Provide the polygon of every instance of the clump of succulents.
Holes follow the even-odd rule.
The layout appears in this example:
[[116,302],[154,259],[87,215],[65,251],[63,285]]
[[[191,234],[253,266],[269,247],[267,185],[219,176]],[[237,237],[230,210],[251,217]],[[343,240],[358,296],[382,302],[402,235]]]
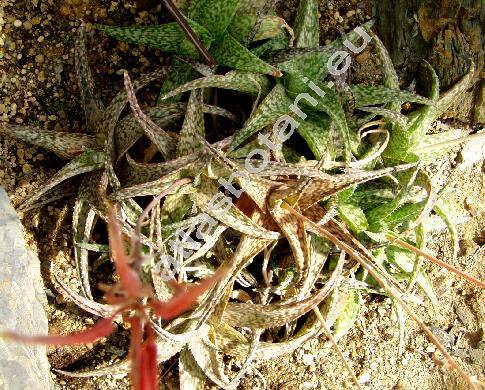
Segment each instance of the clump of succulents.
[[[187,22],[218,66],[198,62],[204,59],[176,22],[156,26],[130,27],[97,26],[98,30],[124,41],[160,49],[175,56],[170,67],[132,81],[125,72],[125,87],[106,108],[96,94],[85,51],[84,28],[80,28],[76,46],[76,66],[89,134],[52,132],[24,126],[6,126],[5,133],[46,148],[71,161],[46,184],[26,199],[23,210],[45,203],[56,189],[76,177],[79,189],[73,212],[74,251],[80,288],[76,292],[53,273],[61,293],[92,314],[112,319],[121,304],[112,300],[94,301],[88,271],[93,252],[106,251],[106,247],[92,240],[96,220],[111,220],[110,227],[119,225],[123,235],[136,238],[128,245],[141,260],[125,263],[125,271],[153,287],[153,299],[170,302],[180,294],[180,284],[203,280],[197,293],[172,316],[161,316],[153,306],[141,320],[150,327],[140,327],[140,317],[130,317],[141,345],[156,345],[158,364],[179,353],[180,388],[200,388],[207,379],[223,388],[235,388],[253,362],[292,352],[308,340],[324,333],[334,343],[351,328],[360,315],[365,293],[390,296],[399,319],[403,346],[405,315],[414,319],[450,364],[474,387],[475,382],[453,359],[407,303],[407,296],[421,290],[435,306],[437,300],[423,267],[424,259],[437,263],[483,287],[484,283],[427,254],[423,219],[434,210],[449,226],[456,254],[456,231],[444,204],[422,167],[458,135],[454,132],[427,136],[428,126],[448,108],[455,98],[472,84],[473,70],[448,92],[440,95],[436,72],[426,64],[432,87],[428,98],[400,89],[397,75],[386,50],[369,23],[324,47],[320,46],[317,0],[302,0],[293,29],[259,0],[193,0],[181,8]],[[358,48],[364,36],[369,37],[382,66],[382,85],[348,84],[345,73],[334,78],[327,65],[347,41]],[[149,82],[164,80],[157,106],[141,108],[134,94]],[[83,376],[129,372],[129,358],[116,365],[89,372],[69,374]],[[226,183],[223,195],[231,201],[223,214],[208,206],[221,191],[222,183]],[[224,369],[224,354],[240,360],[241,370],[231,378]],[[236,97],[247,116],[242,122],[222,104]],[[283,141],[274,135],[284,117],[296,133]],[[173,250],[180,263],[172,271],[156,265]],[[208,215],[216,224],[199,236],[200,214]],[[106,198],[120,206],[116,217],[108,212]],[[110,247],[114,263],[122,245],[119,236],[116,248]],[[223,117],[223,133],[212,123]],[[269,161],[255,156],[262,147]],[[153,380],[139,388],[156,388]],[[247,165],[263,167],[253,174]],[[413,103],[405,113],[403,103]],[[150,197],[150,208],[145,208],[146,197]],[[128,104],[132,112],[122,116]],[[165,130],[180,127],[177,133]]]

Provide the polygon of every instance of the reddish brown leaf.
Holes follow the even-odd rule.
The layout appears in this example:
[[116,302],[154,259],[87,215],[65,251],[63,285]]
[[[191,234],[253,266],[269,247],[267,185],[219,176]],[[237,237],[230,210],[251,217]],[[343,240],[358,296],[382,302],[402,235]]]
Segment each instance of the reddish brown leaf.
[[153,331],[151,327],[147,327],[147,339],[141,350],[141,373],[140,390],[158,390],[158,374],[157,351],[157,347],[154,338]]
[[210,288],[225,274],[226,270],[221,267],[212,277],[205,279],[196,285],[177,291],[173,297],[173,298],[166,302],[157,301],[153,301],[149,304],[154,310],[157,316],[158,316],[164,320],[169,320],[174,318],[186,311],[190,309],[200,295]]
[[99,320],[92,328],[76,333],[65,335],[56,335],[34,336],[19,335],[13,332],[5,332],[1,334],[1,337],[21,342],[51,345],[69,345],[90,343],[107,336],[113,332],[115,328],[113,321],[113,317]]
[[117,273],[120,278],[120,283],[124,291],[133,297],[141,297],[142,291],[142,284],[137,273],[131,268],[128,256],[125,251],[124,244],[121,231],[117,220],[115,207],[109,204],[108,209],[108,223],[109,239],[111,251],[111,256],[115,265]]

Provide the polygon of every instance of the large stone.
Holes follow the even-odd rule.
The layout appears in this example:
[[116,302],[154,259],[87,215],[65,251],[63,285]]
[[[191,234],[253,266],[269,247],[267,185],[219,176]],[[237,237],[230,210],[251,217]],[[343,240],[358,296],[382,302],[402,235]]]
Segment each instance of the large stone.
[[[3,188],[0,187],[0,330],[11,330],[26,334],[46,334],[48,330],[48,322],[44,308],[46,298],[41,277],[39,261],[33,252],[26,249],[20,222],[16,213],[10,204],[9,199]],[[0,388],[11,390],[41,389],[43,390],[54,389],[54,384],[51,377],[49,364],[47,359],[45,346],[23,344],[0,339]]]
[[[469,169],[471,167],[475,164],[485,159],[485,138],[482,138],[469,141],[465,144],[459,154],[458,158],[459,162],[458,169],[463,170]],[[484,133],[485,131],[481,131],[478,133]]]

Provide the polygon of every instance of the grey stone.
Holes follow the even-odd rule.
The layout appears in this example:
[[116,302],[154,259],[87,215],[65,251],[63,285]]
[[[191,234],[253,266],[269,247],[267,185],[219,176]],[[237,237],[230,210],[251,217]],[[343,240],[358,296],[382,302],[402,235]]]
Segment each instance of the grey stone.
[[[468,141],[463,147],[459,154],[459,162],[458,169],[465,170],[471,167],[476,163],[485,159],[485,138]],[[479,133],[483,133],[485,131],[479,131]]]
[[[40,272],[39,260],[34,253],[26,249],[20,222],[16,213],[10,204],[9,199],[4,190],[0,186],[0,331],[11,330],[25,334],[48,334],[48,322],[44,308],[46,300]],[[50,372],[50,367],[47,359],[45,346],[25,344],[0,339],[0,388],[10,390],[43,389],[41,390],[54,389],[54,385]]]

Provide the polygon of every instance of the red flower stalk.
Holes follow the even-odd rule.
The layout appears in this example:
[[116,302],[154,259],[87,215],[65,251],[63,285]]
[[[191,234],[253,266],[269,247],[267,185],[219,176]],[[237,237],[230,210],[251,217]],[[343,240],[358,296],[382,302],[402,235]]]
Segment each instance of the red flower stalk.
[[[131,325],[131,337],[129,354],[131,361],[131,377],[132,385],[135,390],[156,390],[158,381],[157,352],[154,331],[151,325],[150,318],[151,313],[165,320],[171,320],[191,308],[199,296],[212,286],[223,274],[222,267],[211,277],[195,285],[188,287],[178,284],[175,280],[171,281],[175,291],[174,295],[169,301],[163,302],[156,299],[150,286],[142,283],[138,273],[139,268],[136,260],[141,259],[141,253],[129,255],[125,252],[122,234],[116,216],[115,206],[108,205],[108,227],[111,255],[120,281],[108,290],[105,297],[107,302],[119,308],[113,316],[100,320],[91,328],[81,332],[67,335],[26,336],[10,332],[3,332],[2,337],[22,342],[55,345],[66,345],[91,343],[109,335],[115,330],[114,318],[119,314]],[[168,193],[174,186],[163,193]]]

